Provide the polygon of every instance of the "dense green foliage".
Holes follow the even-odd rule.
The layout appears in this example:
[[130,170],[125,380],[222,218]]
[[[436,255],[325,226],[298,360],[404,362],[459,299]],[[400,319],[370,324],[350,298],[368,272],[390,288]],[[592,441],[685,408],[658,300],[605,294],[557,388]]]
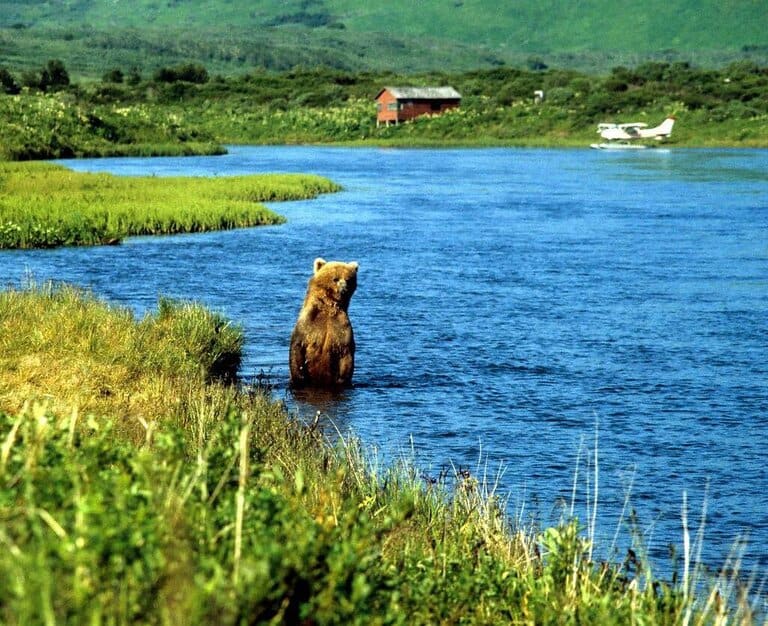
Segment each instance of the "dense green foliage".
[[641,55],[660,50],[695,51],[699,53],[740,49],[744,44],[768,44],[764,30],[766,16],[761,6],[754,2],[703,0],[695,2],[683,0],[647,0],[641,4],[606,0],[582,0],[570,4],[557,0],[540,0],[534,3],[515,0],[502,3],[492,0],[459,1],[448,3],[437,0],[423,0],[417,3],[398,0],[385,4],[369,4],[362,11],[358,0],[326,0],[324,4],[334,18],[342,19],[349,30],[394,32],[415,37],[440,37],[472,45],[481,41],[495,50],[506,47],[534,54],[557,52],[570,53],[581,51],[620,53]]
[[221,154],[225,149],[210,136],[195,128],[183,125],[183,118],[169,111],[147,106],[126,107],[115,105],[101,106],[97,97],[83,101],[73,91],[60,91],[44,94],[26,91],[17,95],[0,96],[0,158],[13,159],[61,158],[87,156],[124,155],[149,156],[157,154]]
[[[402,145],[436,144],[545,145],[585,145],[594,139],[598,121],[643,121],[655,126],[669,113],[679,117],[671,142],[678,145],[768,145],[768,68],[742,61],[718,70],[703,70],[684,63],[651,62],[633,68],[617,67],[601,79],[566,70],[533,71],[501,68],[458,73],[432,73],[415,75],[351,73],[330,70],[296,71],[277,73],[260,71],[232,78],[210,77],[204,67],[190,64],[161,68],[152,79],[142,79],[129,68],[113,68],[99,84],[73,85],[45,93],[28,89],[16,95],[0,95],[0,116],[7,122],[0,126],[0,158],[19,159],[116,154],[181,154],[218,151],[223,143],[241,144],[363,142]],[[376,129],[374,97],[384,85],[424,85],[451,84],[463,94],[461,109],[441,117],[425,118],[397,127]],[[545,101],[536,104],[533,95],[535,90],[544,90]],[[16,75],[6,69],[7,81],[19,83]]]
[[0,1],[0,62],[33,70],[48,58],[60,58],[79,75],[98,77],[116,65],[136,66],[149,75],[159,67],[194,62],[226,74],[257,67],[279,70],[324,66],[356,71],[395,68],[411,72],[443,68],[466,69],[504,65],[554,65],[602,72],[619,63],[634,64],[647,60],[693,60],[711,66],[748,58],[764,63],[768,58],[765,6],[760,2],[736,1],[649,0],[641,5],[607,0],[583,0],[577,3],[480,0],[420,0],[391,0],[386,3],[364,3],[357,0],[263,0],[256,5],[246,0],[229,0],[225,2],[135,0],[127,3],[108,0],[80,0],[76,2],[42,2],[35,0]]
[[70,287],[44,287],[0,292],[0,526],[0,620],[5,624],[231,624],[286,623],[339,624],[604,624],[751,623],[750,608],[730,580],[720,578],[710,592],[692,566],[677,584],[655,580],[636,560],[614,565],[591,562],[592,544],[575,519],[545,530],[511,524],[494,489],[464,471],[448,482],[423,479],[407,462],[387,469],[372,467],[355,441],[324,437],[323,421],[301,425],[262,392],[220,385],[215,367],[226,354],[227,371],[237,364],[243,331],[199,306],[162,301],[158,312],[136,321],[129,311],[109,306]]
[[205,178],[201,177],[119,177],[107,174],[80,173],[47,163],[0,163],[0,248],[22,248],[115,243],[128,236],[198,232],[279,223],[283,220],[259,202],[311,198],[319,194],[338,190],[338,186],[318,176],[292,174]]

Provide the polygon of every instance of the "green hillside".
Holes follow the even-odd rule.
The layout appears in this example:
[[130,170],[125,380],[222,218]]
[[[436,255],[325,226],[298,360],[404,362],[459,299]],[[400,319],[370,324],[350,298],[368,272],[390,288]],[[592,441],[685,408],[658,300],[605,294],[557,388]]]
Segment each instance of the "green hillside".
[[648,0],[641,6],[628,0],[598,0],[522,2],[518,0],[390,0],[386,3],[371,3],[358,0],[219,0],[18,0],[0,2],[0,64],[22,69],[36,67],[50,58],[61,58],[76,74],[97,76],[110,66],[152,68],[185,61],[198,61],[214,72],[231,73],[256,66],[281,70],[297,66],[314,67],[320,65],[355,71],[397,68],[406,71],[445,69],[457,70],[504,65],[549,65],[601,72],[618,65],[633,65],[646,60],[684,60],[703,65],[719,65],[746,57],[762,63],[768,58],[768,15],[765,0]]
[[585,0],[566,2],[559,0],[540,0],[533,2],[486,0],[422,0],[418,2],[398,1],[384,4],[369,3],[364,10],[356,0],[326,0],[326,5],[351,29],[357,31],[387,30],[412,36],[441,37],[472,44],[481,42],[493,48],[534,53],[598,52],[648,54],[673,49],[682,52],[725,50],[768,43],[768,7],[764,0],[731,0],[671,1],[651,0],[641,3],[628,0]]

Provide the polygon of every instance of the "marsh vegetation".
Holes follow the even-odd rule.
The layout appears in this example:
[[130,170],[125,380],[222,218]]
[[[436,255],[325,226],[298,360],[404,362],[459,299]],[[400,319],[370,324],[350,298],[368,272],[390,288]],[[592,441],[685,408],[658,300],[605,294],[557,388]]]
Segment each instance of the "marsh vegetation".
[[0,248],[30,248],[117,243],[127,236],[188,233],[281,223],[283,218],[265,207],[262,202],[311,198],[318,194],[336,191],[340,188],[330,181],[317,176],[288,174],[208,178],[196,177],[120,177],[107,174],[78,173],[53,164],[0,162]]

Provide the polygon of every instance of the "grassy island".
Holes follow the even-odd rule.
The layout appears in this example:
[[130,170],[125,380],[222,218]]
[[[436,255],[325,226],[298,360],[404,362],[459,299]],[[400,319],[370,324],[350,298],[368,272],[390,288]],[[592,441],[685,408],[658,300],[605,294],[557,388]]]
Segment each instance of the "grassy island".
[[322,193],[337,191],[340,187],[318,176],[288,174],[206,178],[186,177],[120,177],[108,174],[77,173],[53,164],[0,162],[0,248],[27,248],[116,243],[128,236],[210,231],[250,226],[281,223],[283,218],[265,207],[260,202],[310,198]]
[[721,580],[718,591],[696,583],[693,568],[674,582],[661,582],[637,565],[592,563],[592,545],[575,519],[549,529],[521,528],[509,520],[493,491],[472,475],[455,476],[450,486],[425,480],[406,463],[385,470],[373,468],[354,441],[326,436],[323,423],[299,424],[263,391],[231,384],[240,361],[244,335],[238,326],[196,304],[161,300],[157,311],[140,318],[71,287],[47,285],[0,292],[0,622],[6,624],[252,624],[259,623],[354,624],[671,624],[748,623],[753,619],[745,599],[724,594],[733,585]]

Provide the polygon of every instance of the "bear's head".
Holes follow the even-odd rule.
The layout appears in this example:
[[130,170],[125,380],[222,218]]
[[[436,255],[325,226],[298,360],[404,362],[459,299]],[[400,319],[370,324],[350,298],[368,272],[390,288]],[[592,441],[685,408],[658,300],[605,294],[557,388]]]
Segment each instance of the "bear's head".
[[317,258],[314,262],[314,275],[310,281],[309,290],[316,295],[346,311],[352,296],[356,290],[358,263],[354,262],[347,263],[334,261],[328,262],[321,258]]

